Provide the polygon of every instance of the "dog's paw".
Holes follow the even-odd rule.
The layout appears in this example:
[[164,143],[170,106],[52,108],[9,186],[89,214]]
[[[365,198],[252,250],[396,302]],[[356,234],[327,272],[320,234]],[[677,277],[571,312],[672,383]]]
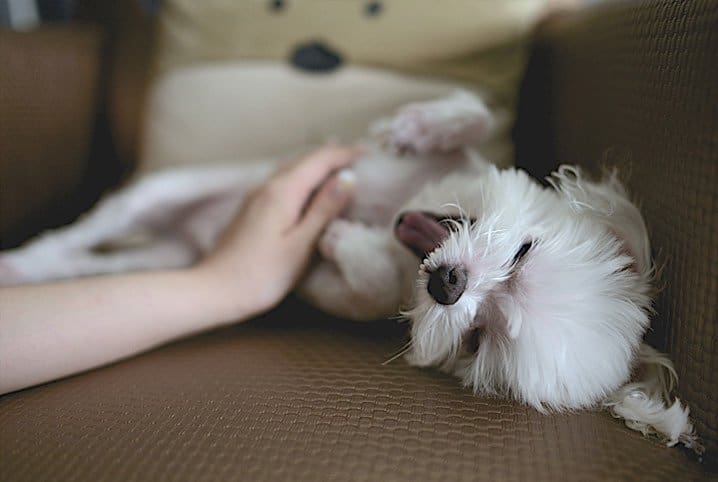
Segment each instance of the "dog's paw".
[[340,247],[341,243],[349,236],[353,230],[353,223],[342,219],[338,219],[333,221],[328,225],[320,239],[318,248],[321,255],[328,260],[336,261],[339,255]]
[[0,286],[27,284],[54,280],[72,276],[74,267],[71,254],[53,245],[47,245],[51,243],[42,242],[23,248],[10,250],[0,254]]
[[370,228],[363,224],[343,219],[336,219],[328,225],[319,241],[318,249],[321,255],[326,259],[336,263],[345,265],[348,263],[355,266],[354,261],[359,260],[367,252],[371,253],[377,250],[376,230]]
[[4,254],[0,256],[0,286],[9,286],[27,284],[45,280],[44,274],[49,266],[37,258],[33,259],[26,256],[14,254]]
[[12,262],[7,255],[0,255],[0,286],[9,286],[23,284],[28,281],[25,276],[23,276],[22,272],[15,268]]
[[493,126],[493,118],[484,104],[471,94],[461,92],[448,98],[436,101],[410,104],[400,109],[389,125],[387,139],[389,143],[400,152],[409,152],[421,155],[433,152],[449,152],[465,146],[480,142],[487,137]]
[[50,259],[46,257],[26,255],[24,252],[16,253],[12,252],[0,255],[0,286],[10,286],[34,283],[51,280],[58,277],[50,275],[55,271],[56,266],[62,263],[62,259]]

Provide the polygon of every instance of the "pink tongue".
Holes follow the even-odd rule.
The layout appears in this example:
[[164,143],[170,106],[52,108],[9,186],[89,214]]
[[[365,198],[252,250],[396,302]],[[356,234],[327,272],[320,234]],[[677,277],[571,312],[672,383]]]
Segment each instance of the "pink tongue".
[[448,228],[443,225],[429,214],[417,211],[411,211],[403,214],[396,226],[394,231],[397,239],[421,258],[423,258],[437,247],[449,234]]

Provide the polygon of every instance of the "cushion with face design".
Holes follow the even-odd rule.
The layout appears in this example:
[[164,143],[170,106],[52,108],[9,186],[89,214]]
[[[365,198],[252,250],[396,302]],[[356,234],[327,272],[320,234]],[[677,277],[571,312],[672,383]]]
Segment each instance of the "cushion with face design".
[[142,165],[149,169],[167,165],[209,161],[221,158],[256,159],[269,155],[284,154],[332,139],[351,140],[365,134],[369,123],[407,102],[441,96],[458,85],[480,90],[500,119],[495,138],[484,147],[486,156],[502,166],[513,161],[507,133],[520,75],[524,67],[527,34],[544,9],[547,0],[482,1],[456,0],[441,2],[430,0],[253,0],[237,2],[222,0],[166,0],[160,13],[159,46],[156,67],[157,74],[148,109]]
[[541,12],[547,0],[480,1],[470,0],[452,0],[445,2],[429,0],[258,0],[231,2],[224,0],[167,0],[161,16],[161,39],[160,68],[164,69],[204,61],[224,61],[232,59],[270,59],[287,61],[307,70],[328,71],[347,63],[371,66],[378,66],[421,74],[481,82],[485,88],[498,87],[509,73],[512,54],[516,55],[516,42],[521,39]]

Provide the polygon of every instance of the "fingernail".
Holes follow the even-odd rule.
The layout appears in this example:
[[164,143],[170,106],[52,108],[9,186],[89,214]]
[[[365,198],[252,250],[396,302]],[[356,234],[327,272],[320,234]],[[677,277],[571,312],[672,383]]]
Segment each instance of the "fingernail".
[[344,198],[349,193],[354,191],[356,183],[356,175],[352,169],[344,168],[337,172],[335,176],[335,181],[332,187],[331,192],[332,196],[339,198]]
[[347,168],[343,168],[337,172],[336,177],[339,183],[347,186],[352,187],[356,184],[356,175],[353,169]]

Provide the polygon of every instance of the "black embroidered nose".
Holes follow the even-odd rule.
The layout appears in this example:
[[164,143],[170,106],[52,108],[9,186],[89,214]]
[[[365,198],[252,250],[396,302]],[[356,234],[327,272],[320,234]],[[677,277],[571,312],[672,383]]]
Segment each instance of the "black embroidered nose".
[[337,68],[342,64],[342,59],[340,55],[319,42],[312,42],[298,46],[293,53],[291,57],[291,63],[296,67],[305,71],[320,72],[327,72]]
[[457,302],[465,290],[467,282],[467,273],[465,269],[458,267],[442,266],[434,270],[430,275],[427,288],[429,293],[436,302],[445,305],[451,305]]

